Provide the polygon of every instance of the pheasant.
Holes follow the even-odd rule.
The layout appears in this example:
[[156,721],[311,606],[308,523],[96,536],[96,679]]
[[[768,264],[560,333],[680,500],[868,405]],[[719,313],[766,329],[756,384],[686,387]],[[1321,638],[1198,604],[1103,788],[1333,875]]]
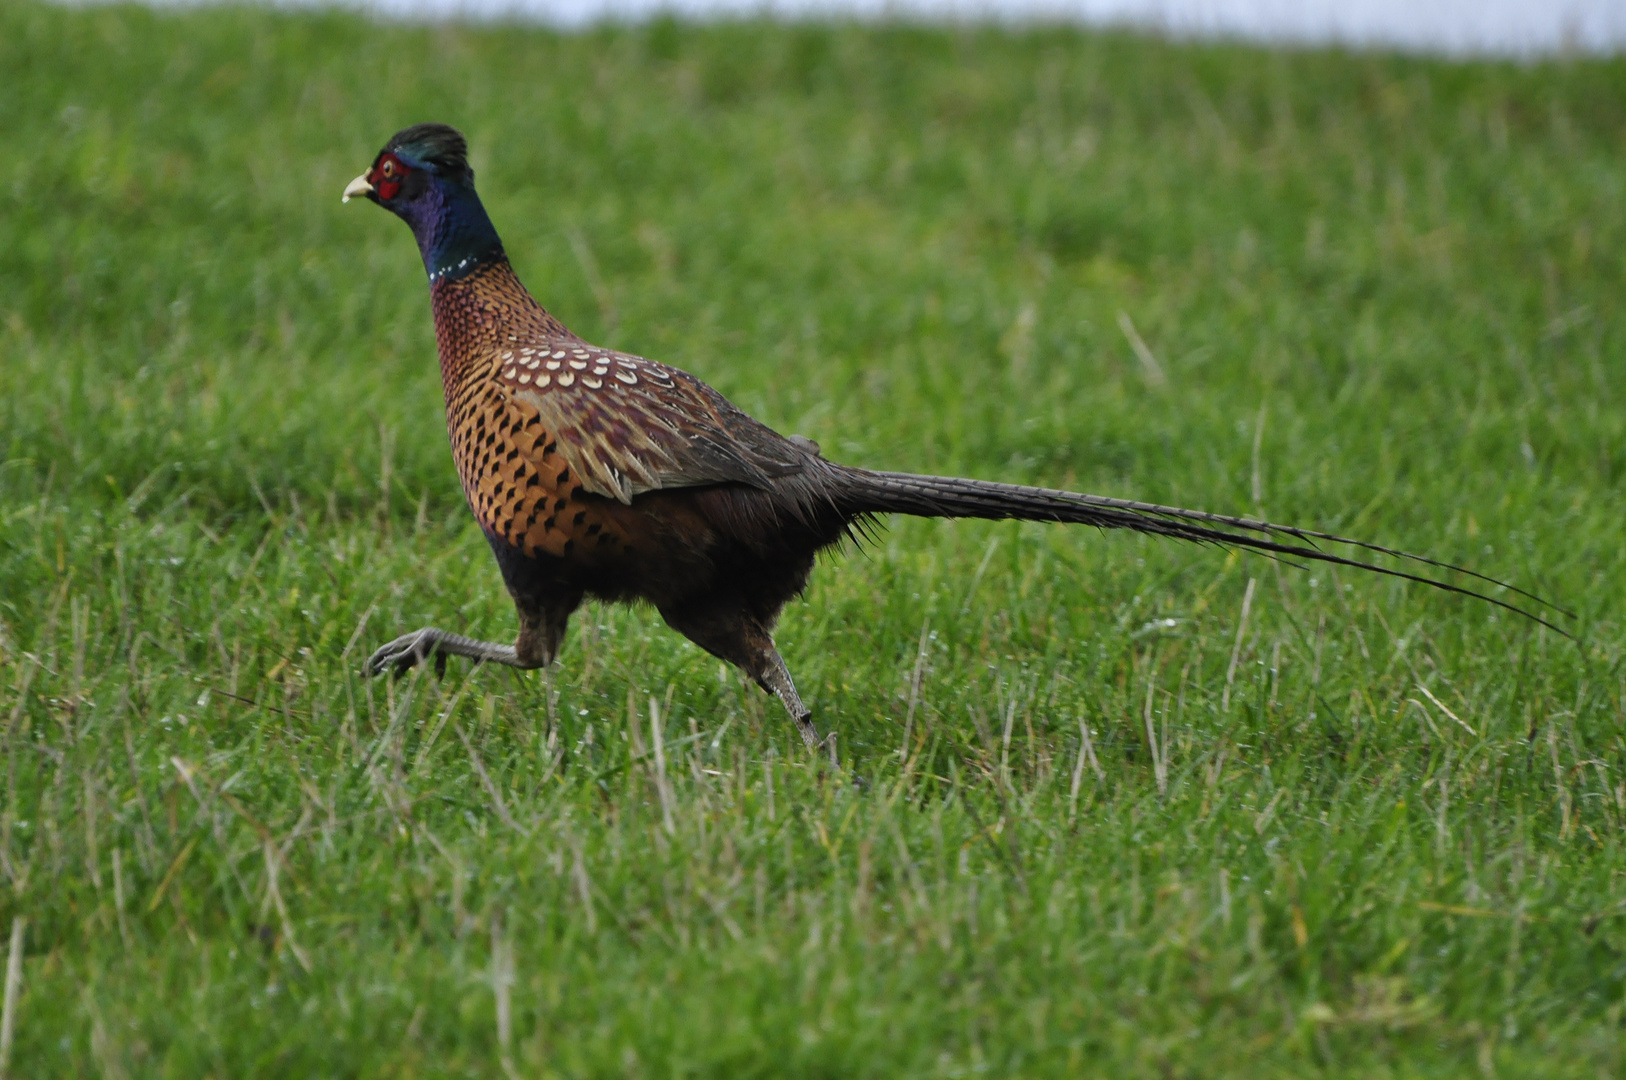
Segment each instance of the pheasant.
[[[772,638],[782,608],[805,589],[816,555],[886,513],[1078,523],[1243,548],[1273,556],[1362,568],[1486,600],[1565,633],[1552,623],[1507,601],[1424,575],[1423,566],[1462,573],[1551,608],[1540,598],[1470,571],[1381,546],[1252,519],[1035,487],[853,468],[828,461],[811,439],[778,434],[681,369],[585,342],[537,303],[522,285],[477,194],[463,136],[448,125],[421,124],[399,131],[343,193],[344,202],[360,195],[399,216],[412,228],[427,271],[453,457],[465,492],[516,606],[519,628],[514,645],[478,641],[429,626],[398,637],[371,655],[365,673],[402,672],[431,658],[442,672],[447,655],[535,670],[555,661],[570,617],[585,598],[653,604],[666,623],[703,649],[740,669],[780,700],[811,751],[835,747],[819,733]],[[1333,542],[1408,561],[1416,573],[1322,551],[1315,542]]]

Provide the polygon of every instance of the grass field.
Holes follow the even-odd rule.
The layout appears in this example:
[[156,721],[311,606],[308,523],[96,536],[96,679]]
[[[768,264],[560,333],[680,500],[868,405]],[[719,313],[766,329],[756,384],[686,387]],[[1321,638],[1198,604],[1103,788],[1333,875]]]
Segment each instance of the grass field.
[[[1619,1076],[1626,1018],[1626,544],[1626,62],[1474,63],[1167,43],[1103,32],[655,24],[564,37],[537,29],[379,26],[345,15],[47,7],[10,0],[0,24],[0,714],[5,750],[0,931],[26,918],[14,1076],[1104,1076]],[[432,118],[466,129],[486,202],[531,290],[584,337],[687,367],[781,431],[806,433],[846,463],[1017,480],[1311,524],[1469,563],[1574,607],[1577,644],[1479,603],[1378,579],[1073,528],[895,520],[870,548],[826,562],[778,637],[820,724],[839,731],[839,773],[811,761],[776,705],[640,610],[585,608],[552,677],[460,667],[387,685],[356,674],[371,647],[424,622],[507,640],[514,614],[449,464],[422,265],[398,221],[337,195],[397,127]]]

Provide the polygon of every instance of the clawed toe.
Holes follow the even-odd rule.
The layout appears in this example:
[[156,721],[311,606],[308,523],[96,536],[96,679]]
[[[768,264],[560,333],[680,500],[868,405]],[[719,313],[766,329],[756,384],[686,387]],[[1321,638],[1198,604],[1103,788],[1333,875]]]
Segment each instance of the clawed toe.
[[370,678],[392,669],[394,675],[401,676],[433,654],[437,678],[444,675],[446,663],[445,655],[434,648],[438,636],[432,629],[425,629],[398,637],[375,651],[364,666],[364,675]]
[[819,747],[827,752],[831,766],[839,768],[839,758],[836,744],[837,732],[832,730],[819,742]]

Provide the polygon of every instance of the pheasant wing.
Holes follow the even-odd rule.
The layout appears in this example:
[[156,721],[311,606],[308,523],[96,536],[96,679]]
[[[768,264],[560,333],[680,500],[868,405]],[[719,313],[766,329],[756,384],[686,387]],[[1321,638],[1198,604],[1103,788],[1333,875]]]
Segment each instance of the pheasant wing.
[[561,342],[549,347],[522,348],[505,355],[498,376],[514,399],[534,408],[560,454],[586,490],[627,503],[636,495],[651,490],[735,482],[766,488],[775,479],[804,469],[806,456],[787,440],[742,412],[709,386],[682,371],[635,356],[574,342]]

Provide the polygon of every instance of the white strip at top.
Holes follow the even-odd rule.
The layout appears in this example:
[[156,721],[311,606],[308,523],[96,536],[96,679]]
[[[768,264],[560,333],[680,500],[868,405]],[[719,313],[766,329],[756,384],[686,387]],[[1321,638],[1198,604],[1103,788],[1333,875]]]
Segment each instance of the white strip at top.
[[[571,30],[601,22],[639,22],[666,14],[697,22],[720,18],[771,17],[802,21],[849,19],[953,24],[966,22],[1039,23],[1133,27],[1185,39],[1229,39],[1287,45],[1340,45],[1462,57],[1475,56],[1535,57],[1574,54],[1615,54],[1626,52],[1626,0],[271,0],[281,6],[338,6],[358,8],[384,19],[532,22]],[[148,0],[158,6],[188,6],[198,0]]]

